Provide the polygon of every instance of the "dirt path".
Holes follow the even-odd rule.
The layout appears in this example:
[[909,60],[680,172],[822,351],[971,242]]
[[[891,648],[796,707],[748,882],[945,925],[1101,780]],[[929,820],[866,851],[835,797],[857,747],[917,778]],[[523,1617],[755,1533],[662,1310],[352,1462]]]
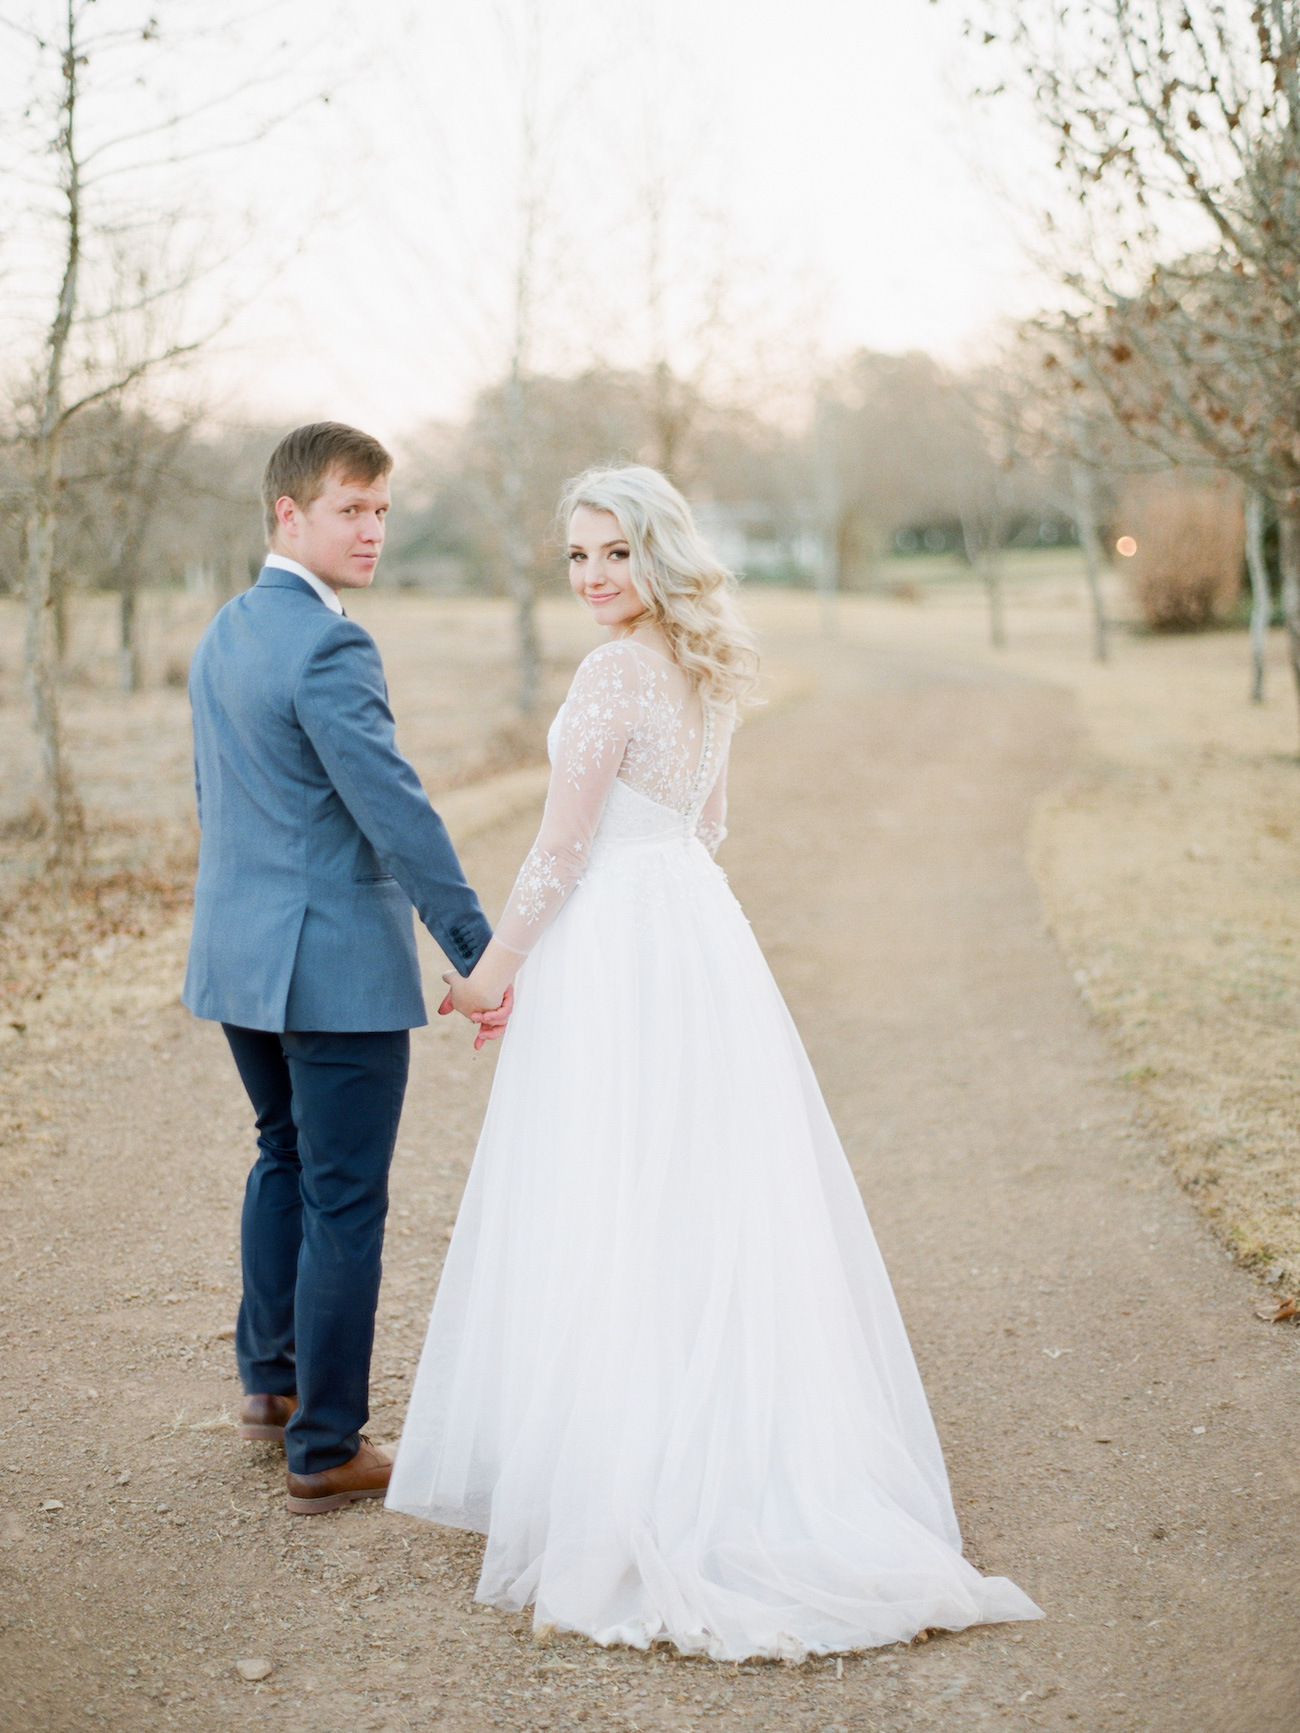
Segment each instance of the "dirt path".
[[[1293,1433],[1300,1340],[1253,1319],[1254,1286],[1215,1249],[1151,1148],[1043,924],[1023,851],[1033,801],[1068,771],[1076,735],[1061,693],[914,654],[784,643],[775,648],[808,670],[808,694],[751,724],[738,739],[727,867],[802,1027],[889,1261],[936,1412],[972,1557],[1017,1579],[1048,1611],[1043,1624],[978,1631],[846,1661],[738,1668],[532,1640],[525,1623],[471,1610],[478,1542],[365,1509],[298,1524],[282,1515],[277,1455],[233,1440],[237,1203],[249,1152],[248,1117],[217,1030],[192,1022],[159,984],[180,954],[175,936],[106,962],[101,990],[56,995],[5,1052],[15,1102],[0,1209],[5,1405],[0,1550],[4,1728],[228,1731],[256,1719],[292,1733],[377,1729],[739,1729],[849,1733],[1037,1727],[1104,1733],[1289,1733],[1300,1721],[1300,1681],[1291,1629],[1297,1476]],[[394,1435],[491,1073],[447,1023],[420,1035],[398,1159],[375,1378],[376,1436]],[[532,830],[527,814],[501,822],[464,849],[471,877],[498,903]],[[255,1656],[274,1664],[264,1683],[242,1683],[234,1663]]]

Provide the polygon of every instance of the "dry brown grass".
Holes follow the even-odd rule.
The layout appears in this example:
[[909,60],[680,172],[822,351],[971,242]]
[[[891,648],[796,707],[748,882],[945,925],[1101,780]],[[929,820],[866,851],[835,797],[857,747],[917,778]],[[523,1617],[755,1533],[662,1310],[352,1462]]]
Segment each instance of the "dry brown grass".
[[1089,661],[1086,619],[1078,586],[1046,582],[1013,589],[1008,614],[1010,649],[1000,656],[985,647],[982,605],[971,592],[931,596],[921,608],[855,598],[842,604],[842,630],[853,636],[1052,681],[1073,691],[1088,734],[1077,777],[1043,801],[1030,841],[1046,913],[1088,1002],[1114,1043],[1120,1073],[1144,1098],[1149,1117],[1167,1141],[1178,1175],[1237,1256],[1289,1293],[1300,1292],[1300,780],[1296,702],[1278,632],[1270,647],[1268,702],[1248,703],[1249,655],[1243,631],[1172,637],[1118,634],[1109,665]]
[[1295,1044],[1300,1013],[1300,960],[1296,948],[1296,795],[1300,772],[1292,762],[1244,761],[1230,749],[1207,747],[1174,769],[1119,763],[1101,764],[1043,807],[1035,841],[1035,863],[1052,920],[1090,1002],[1126,1061],[1126,1075],[1143,1088],[1169,1141],[1178,1174],[1244,1261],[1300,1289],[1300,1055]]

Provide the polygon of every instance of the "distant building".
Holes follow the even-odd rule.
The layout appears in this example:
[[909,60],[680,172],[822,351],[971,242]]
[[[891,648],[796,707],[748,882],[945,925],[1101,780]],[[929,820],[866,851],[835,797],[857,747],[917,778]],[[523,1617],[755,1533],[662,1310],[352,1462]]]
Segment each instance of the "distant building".
[[780,524],[769,505],[759,502],[698,501],[691,506],[702,535],[722,563],[748,581],[805,585],[813,584],[824,559],[824,539],[804,527]]
[[[965,544],[960,518],[943,518],[902,525],[895,530],[891,538],[893,554],[905,556],[953,554],[964,558]],[[1000,546],[1022,550],[1040,548],[1069,547],[1078,545],[1077,529],[1071,519],[1059,513],[1021,513],[1012,517],[1007,524],[1007,532]]]

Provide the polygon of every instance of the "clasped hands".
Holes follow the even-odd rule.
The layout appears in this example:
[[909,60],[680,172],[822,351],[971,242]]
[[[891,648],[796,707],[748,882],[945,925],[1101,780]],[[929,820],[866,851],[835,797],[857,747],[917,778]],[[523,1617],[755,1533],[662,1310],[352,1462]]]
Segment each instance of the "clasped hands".
[[[478,1052],[488,1041],[500,1038],[513,1008],[513,984],[507,985],[501,995],[487,995],[472,980],[448,969],[442,977],[449,989],[438,1009],[439,1015],[449,1015],[455,1010],[478,1026],[473,1047]],[[496,998],[496,1004],[489,1003],[489,998]]]

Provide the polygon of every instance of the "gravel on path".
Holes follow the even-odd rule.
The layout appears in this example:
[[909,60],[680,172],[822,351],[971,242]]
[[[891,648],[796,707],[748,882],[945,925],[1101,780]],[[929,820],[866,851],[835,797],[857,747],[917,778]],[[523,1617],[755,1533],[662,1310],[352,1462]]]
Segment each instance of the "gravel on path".
[[[941,1431],[971,1557],[1015,1579],[1047,1610],[1041,1625],[983,1629],[838,1661],[736,1667],[534,1637],[526,1621],[472,1608],[480,1541],[363,1507],[300,1523],[282,1512],[282,1456],[233,1437],[237,1208],[250,1148],[248,1115],[217,1029],[192,1021],[174,1000],[182,933],[105,960],[102,988],[58,996],[4,1050],[11,1126],[0,1185],[0,1349],[6,1370],[0,1517],[1,1728],[56,1733],[72,1727],[222,1733],[256,1720],[290,1733],[570,1728],[855,1733],[1030,1727],[1097,1733],[1291,1733],[1300,1722],[1300,1678],[1290,1634],[1297,1488],[1292,1444],[1300,1339],[1254,1321],[1255,1286],[1214,1246],[1172,1180],[1044,927],[1023,849],[1033,803],[1067,771],[1077,744],[1068,700],[1059,691],[924,654],[786,640],[774,647],[806,671],[806,694],[754,719],[738,737],[726,866],[802,1028],[892,1271]],[[374,1380],[375,1436],[394,1437],[492,1071],[447,1020],[420,1034],[397,1160]],[[464,849],[470,876],[498,906],[530,838],[534,813],[510,813]]]

